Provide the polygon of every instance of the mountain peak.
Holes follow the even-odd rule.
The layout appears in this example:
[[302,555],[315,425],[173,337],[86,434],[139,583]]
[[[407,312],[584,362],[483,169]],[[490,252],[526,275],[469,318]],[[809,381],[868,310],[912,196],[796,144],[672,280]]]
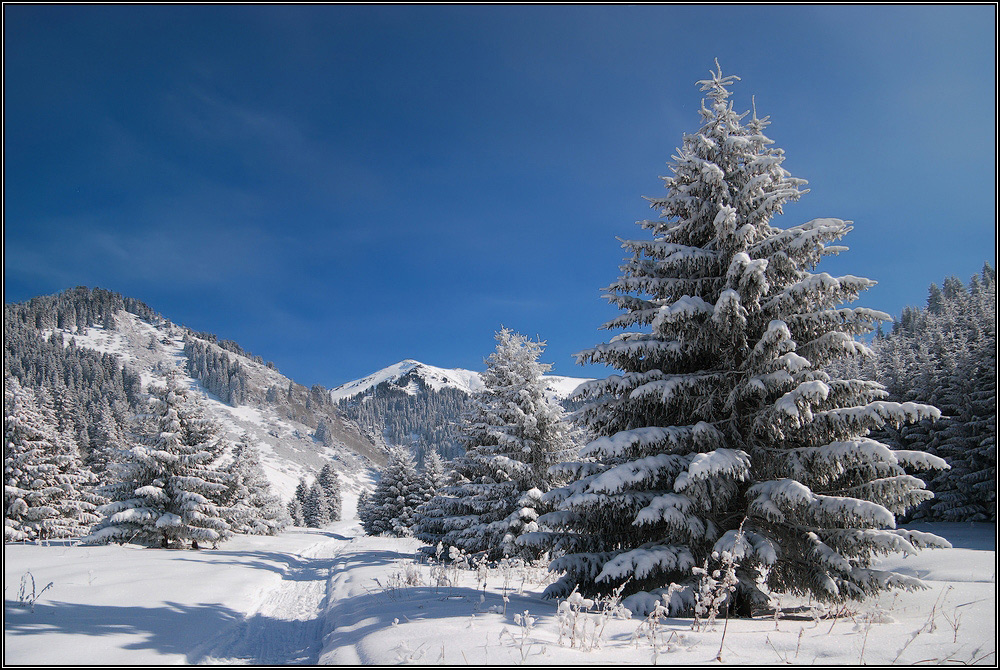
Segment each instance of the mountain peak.
[[[445,388],[455,388],[471,395],[485,388],[477,372],[462,369],[445,369],[423,363],[414,359],[405,359],[364,377],[341,385],[330,391],[332,399],[337,401],[366,393],[383,382],[399,383],[404,377],[419,377],[426,386],[436,391]],[[398,384],[408,389],[412,388],[410,384]],[[415,389],[407,392],[415,393]]]
[[[375,387],[384,382],[391,382],[412,395],[417,393],[418,387],[415,383],[415,378],[419,378],[427,388],[437,391],[447,388],[452,388],[471,395],[482,391],[485,387],[479,372],[458,368],[447,369],[434,366],[412,359],[406,359],[359,379],[343,384],[329,391],[333,400],[337,401],[369,393]],[[545,375],[546,389],[550,394],[560,400],[569,396],[586,379],[551,375]]]

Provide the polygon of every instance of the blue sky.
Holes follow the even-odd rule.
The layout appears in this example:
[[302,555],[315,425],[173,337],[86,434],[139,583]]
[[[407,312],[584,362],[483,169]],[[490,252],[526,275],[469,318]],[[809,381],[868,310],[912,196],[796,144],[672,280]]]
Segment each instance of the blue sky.
[[603,375],[603,371],[574,365],[572,354],[612,336],[598,326],[617,313],[599,295],[616,277],[624,253],[615,238],[645,235],[633,222],[652,215],[641,196],[663,194],[661,176],[683,133],[697,129],[700,94],[695,85],[718,61],[743,80],[733,88],[735,104],[772,117],[768,135],[787,153],[785,167],[812,189],[774,224],[786,227],[826,215],[855,221],[846,253],[822,263],[819,270],[870,277],[880,282],[860,302],[896,315],[907,304],[924,305],[928,285],[952,274],[966,280],[996,256],[996,9],[992,6],[296,6],[4,6],[4,298],[8,303],[81,285],[105,287],[138,298],[174,321],[235,340],[301,383],[333,386],[408,357],[443,367],[482,368],[500,325],[549,341],[544,357],[560,375]]

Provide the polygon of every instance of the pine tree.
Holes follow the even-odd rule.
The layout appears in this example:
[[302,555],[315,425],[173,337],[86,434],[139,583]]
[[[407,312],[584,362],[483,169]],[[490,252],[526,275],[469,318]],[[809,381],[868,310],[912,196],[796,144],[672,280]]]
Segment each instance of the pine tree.
[[244,434],[239,442],[233,447],[226,498],[227,513],[225,517],[233,532],[246,534],[267,535],[276,535],[292,521],[278,497],[273,494],[268,480],[261,465],[259,451],[252,444],[249,435]]
[[105,517],[87,540],[93,543],[135,542],[164,547],[180,546],[189,542],[194,549],[202,542],[218,543],[232,535],[222,511],[213,501],[224,497],[226,489],[222,474],[214,468],[220,449],[213,425],[204,421],[199,415],[174,375],[169,375],[165,384],[150,384],[149,413],[146,418],[144,439],[123,454],[123,461],[112,466],[118,482],[105,489],[112,501],[99,509]]
[[99,410],[98,420],[94,429],[95,439],[91,440],[91,449],[86,460],[86,464],[99,480],[106,485],[111,482],[102,481],[109,464],[121,458],[120,453],[124,448],[127,440],[115,418],[109,403],[103,402]]
[[492,560],[518,555],[534,558],[539,553],[534,548],[515,544],[519,535],[536,530],[541,496],[552,487],[548,467],[575,455],[574,434],[558,404],[546,397],[542,377],[552,366],[537,361],[544,345],[504,328],[496,334],[497,348],[489,357],[483,379],[485,389],[476,400],[474,413],[465,424],[466,454],[455,462],[461,481],[453,487],[447,487],[421,510],[425,521],[417,529],[417,537],[431,544],[442,543],[472,553],[484,552]]
[[293,497],[288,504],[288,514],[291,520],[291,524],[297,527],[305,527],[305,521],[303,509],[301,501],[297,497]]
[[923,482],[903,472],[904,463],[944,464],[924,454],[891,450],[866,436],[873,429],[939,416],[932,406],[884,402],[885,392],[877,383],[831,377],[823,368],[839,357],[864,355],[869,349],[855,338],[889,316],[869,308],[841,308],[875,283],[867,279],[811,272],[825,255],[846,250],[833,244],[851,229],[850,222],[826,218],[785,229],[770,224],[785,204],[799,199],[804,184],[781,167],[785,155],[763,134],[769,119],[735,113],[728,88],[736,79],[719,71],[700,84],[709,101],[701,105],[702,128],[684,137],[665,180],[667,196],[649,199],[662,218],[638,223],[653,239],[622,242],[632,255],[606,297],[626,313],[604,325],[609,329],[633,329],[578,355],[578,361],[608,364],[622,373],[586,384],[581,395],[590,402],[577,413],[596,438],[582,452],[584,459],[557,469],[573,480],[544,498],[560,508],[538,520],[550,530],[523,539],[563,554],[549,568],[565,575],[547,590],[549,596],[565,596],[577,585],[582,594],[606,593],[623,584],[632,611],[647,612],[673,582],[681,587],[670,604],[675,612],[692,607],[693,568],[703,568],[716,552],[729,551],[739,562],[735,612],[746,616],[769,590],[804,594],[835,603],[896,587],[918,588],[918,579],[872,568],[875,555],[945,544],[940,538],[895,529],[895,515],[928,498]]
[[368,504],[368,499],[369,493],[366,491],[360,491],[356,505],[356,516],[362,523],[363,527],[365,523],[365,519],[371,518],[372,513]]
[[310,487],[305,477],[301,477],[295,491],[294,497],[304,506]]
[[421,483],[413,459],[406,450],[396,448],[391,450],[388,462],[381,471],[379,480],[371,494],[365,497],[364,502],[359,501],[358,514],[365,532],[370,535],[380,535],[409,536],[414,522],[414,512],[421,503]]
[[430,451],[425,457],[422,469],[422,477],[424,489],[424,496],[427,501],[432,498],[447,485],[449,477],[445,463],[441,456],[435,451]]
[[325,463],[321,469],[317,477],[317,482],[319,486],[324,493],[328,509],[329,521],[337,521],[341,520],[342,514],[342,503],[339,479],[336,472],[331,463]]
[[31,391],[22,387],[13,377],[4,377],[4,541],[26,541],[76,537],[84,533],[98,518],[94,513],[99,498],[86,491],[93,477],[83,467],[76,446],[68,436],[59,432],[54,417],[37,404]]
[[318,482],[314,482],[306,495],[306,500],[302,507],[306,527],[319,528],[325,526],[331,521],[329,504],[328,504],[326,492]]
[[452,467],[448,466],[436,451],[426,453],[421,474],[421,503],[416,509],[414,515],[414,535],[434,548],[443,539],[447,514],[444,508],[445,488],[456,482],[452,479],[458,474]]

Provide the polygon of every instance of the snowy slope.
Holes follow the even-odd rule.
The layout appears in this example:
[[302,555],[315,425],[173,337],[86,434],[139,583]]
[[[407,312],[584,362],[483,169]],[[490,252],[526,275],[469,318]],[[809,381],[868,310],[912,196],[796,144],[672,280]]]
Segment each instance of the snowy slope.
[[[97,325],[88,328],[86,333],[63,332],[66,347],[72,339],[77,346],[115,355],[141,375],[144,387],[169,370],[180,371],[182,381],[199,397],[207,416],[217,422],[230,440],[235,440],[247,432],[261,449],[262,465],[277,494],[286,500],[292,496],[300,477],[314,475],[325,462],[332,461],[340,474],[343,486],[349,490],[356,490],[370,479],[370,467],[381,464],[381,448],[333,408],[314,411],[309,422],[291,419],[289,415],[304,415],[297,409],[292,409],[278,401],[266,401],[267,390],[272,387],[287,389],[292,381],[274,369],[246,357],[227,351],[229,358],[237,359],[248,375],[248,401],[235,407],[213,395],[198,381],[185,372],[184,336],[198,338],[188,329],[166,324],[152,324],[128,312],[120,311],[115,316],[115,329],[107,329]],[[325,420],[334,438],[325,444],[315,439],[315,425],[310,425],[318,418]],[[222,351],[216,344],[201,339],[206,345]]]
[[[411,359],[406,359],[360,379],[348,382],[331,390],[330,394],[335,402],[371,392],[378,385],[386,381],[396,385],[412,394],[417,392],[417,386],[410,381],[419,379],[431,390],[438,391],[444,388],[452,388],[468,394],[473,394],[484,390],[484,385],[479,372],[459,368],[447,369],[433,366]],[[545,375],[546,389],[556,400],[564,400],[582,383],[588,379],[551,375]]]
[[[947,537],[956,547],[885,559],[879,566],[919,574],[929,589],[910,593],[890,593],[810,617],[804,600],[779,596],[783,614],[723,622],[695,631],[690,619],[601,618],[596,612],[557,613],[557,603],[539,597],[549,578],[543,569],[527,567],[479,571],[414,563],[415,539],[363,536],[356,520],[344,520],[321,530],[293,528],[275,537],[245,536],[233,538],[216,550],[172,551],[132,546],[73,547],[71,542],[4,546],[4,663],[13,665],[103,663],[123,665],[203,664],[304,664],[563,665],[738,665],[747,667],[777,665],[996,664],[996,579],[995,524],[924,524],[913,527]],[[524,626],[526,611],[533,620]]]

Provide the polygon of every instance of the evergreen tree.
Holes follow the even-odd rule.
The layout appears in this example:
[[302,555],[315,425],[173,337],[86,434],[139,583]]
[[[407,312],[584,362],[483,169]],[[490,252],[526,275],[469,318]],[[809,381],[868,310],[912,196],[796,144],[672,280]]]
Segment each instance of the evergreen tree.
[[306,527],[319,528],[324,526],[331,522],[329,502],[327,500],[327,494],[318,482],[314,482],[306,494],[306,500],[302,507]]
[[427,501],[434,497],[448,484],[449,474],[444,461],[440,455],[436,452],[429,452],[425,457],[422,469],[422,476],[424,488],[424,496]]
[[31,391],[22,387],[12,376],[4,377],[4,542],[78,537],[98,519],[94,512],[98,498],[87,491],[92,476],[84,469],[75,444],[57,429],[55,418],[38,405]]
[[416,509],[422,502],[420,478],[413,460],[406,450],[396,448],[391,450],[388,462],[381,471],[379,480],[373,492],[363,502],[359,501],[358,514],[365,532],[370,535],[380,535],[409,536],[414,522],[414,514]]
[[267,535],[275,535],[285,528],[291,521],[288,513],[278,497],[271,492],[270,484],[261,465],[259,452],[251,443],[249,435],[244,434],[239,442],[233,447],[229,481],[226,495],[227,511],[226,518],[233,532],[246,534]]
[[939,416],[929,405],[890,403],[877,383],[831,377],[823,368],[838,357],[864,355],[869,349],[853,336],[871,332],[884,313],[864,308],[842,308],[875,282],[864,278],[811,273],[823,256],[846,249],[833,244],[851,229],[850,222],[827,218],[784,229],[770,224],[785,203],[798,200],[805,182],[782,169],[783,155],[764,134],[768,119],[734,112],[727,87],[736,79],[719,71],[700,83],[709,100],[701,106],[702,128],[684,137],[666,180],[667,196],[649,199],[662,218],[639,223],[653,238],[622,243],[632,254],[607,298],[626,312],[604,326],[609,329],[633,329],[578,355],[578,361],[612,365],[622,373],[586,384],[581,393],[590,402],[577,413],[596,438],[582,452],[585,459],[556,468],[573,481],[544,497],[559,508],[538,520],[549,529],[522,539],[562,554],[549,568],[565,575],[547,590],[549,596],[567,596],[577,584],[582,594],[606,593],[623,584],[633,612],[648,612],[673,582],[681,586],[670,605],[675,612],[692,607],[693,568],[703,568],[716,552],[730,551],[739,561],[735,611],[748,616],[753,604],[766,602],[768,590],[811,595],[819,600],[839,602],[897,587],[918,588],[920,580],[872,567],[876,555],[946,544],[940,538],[895,529],[895,516],[929,497],[922,482],[904,472],[904,464],[944,464],[919,452],[893,451],[866,436],[873,429]]
[[295,491],[294,497],[304,506],[310,487],[305,477],[301,477]]
[[437,452],[430,452],[425,455],[421,476],[421,498],[423,502],[417,508],[414,515],[414,533],[418,538],[434,547],[442,541],[445,531],[446,513],[442,505],[446,487],[455,483],[452,479],[456,472],[448,467]]
[[424,521],[417,529],[417,537],[431,544],[442,543],[473,553],[485,552],[491,560],[517,555],[536,557],[538,552],[531,547],[515,545],[519,535],[536,530],[540,497],[551,488],[549,467],[574,455],[575,447],[573,431],[565,421],[562,407],[545,396],[542,375],[552,367],[537,361],[544,345],[504,328],[496,334],[497,349],[489,358],[483,378],[485,389],[476,400],[475,411],[465,425],[466,454],[455,462],[460,481],[453,487],[447,487],[422,509]]
[[305,527],[305,521],[302,503],[297,497],[293,497],[288,504],[288,514],[291,520],[291,524],[297,527]]
[[329,521],[337,521],[341,520],[342,512],[342,503],[339,479],[336,472],[331,463],[325,463],[321,469],[317,477],[317,483],[324,493],[329,513]]
[[118,422],[114,417],[114,413],[109,403],[103,402],[99,410],[97,423],[94,429],[94,437],[91,441],[91,448],[85,463],[102,484],[111,483],[103,480],[110,463],[121,459],[120,453],[125,447],[127,440]]
[[213,426],[192,411],[187,393],[179,385],[175,376],[170,374],[165,384],[150,384],[150,413],[145,419],[144,440],[123,453],[123,461],[112,466],[118,482],[105,489],[112,501],[99,509],[105,517],[88,539],[94,543],[119,542],[136,542],[165,547],[189,543],[197,549],[200,542],[218,543],[232,535],[229,526],[222,517],[223,511],[212,501],[224,497],[226,489],[222,475],[212,466],[217,462],[220,450]]
[[356,505],[356,515],[364,527],[365,520],[371,517],[372,513],[368,504],[368,499],[369,493],[366,491],[360,491]]

